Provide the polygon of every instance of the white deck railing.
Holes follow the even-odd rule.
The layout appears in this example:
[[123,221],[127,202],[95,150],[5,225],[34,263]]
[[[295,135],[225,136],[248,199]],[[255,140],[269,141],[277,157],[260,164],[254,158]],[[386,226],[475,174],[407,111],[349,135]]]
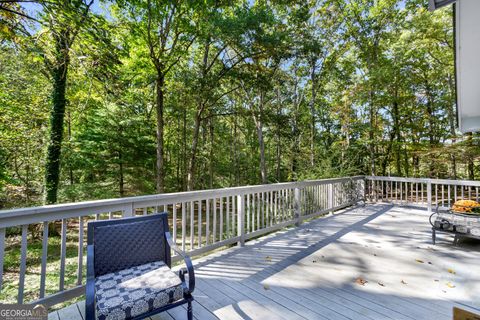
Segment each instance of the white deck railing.
[[454,200],[465,199],[479,200],[480,181],[460,180],[432,179],[425,179],[394,177],[366,176],[366,190],[365,199],[374,202],[387,202],[399,205],[419,206],[426,207],[429,213],[439,203],[443,204],[442,207],[452,207]]
[[[352,205],[365,195],[364,177],[343,178],[230,188],[94,201],[0,211],[0,291],[7,285],[11,288],[17,286],[16,297],[5,297],[8,301],[15,300],[19,303],[30,302],[39,302],[50,306],[82,295],[84,291],[86,228],[88,221],[102,219],[112,219],[163,211],[169,212],[171,232],[179,247],[193,255],[203,254],[221,247],[234,244],[243,245],[246,240],[292,225],[299,224],[304,220]],[[7,271],[4,267],[5,255],[15,250],[20,252],[19,263]],[[33,263],[27,271],[27,261],[30,245],[41,257],[37,268]],[[56,236],[58,247],[49,232],[49,228],[54,224],[59,227],[60,238]],[[53,250],[57,250],[60,258],[55,261],[47,258]],[[38,234],[38,239],[29,236],[29,232]],[[76,253],[73,258],[71,253],[72,248]],[[56,284],[54,288],[50,285],[53,280]]]

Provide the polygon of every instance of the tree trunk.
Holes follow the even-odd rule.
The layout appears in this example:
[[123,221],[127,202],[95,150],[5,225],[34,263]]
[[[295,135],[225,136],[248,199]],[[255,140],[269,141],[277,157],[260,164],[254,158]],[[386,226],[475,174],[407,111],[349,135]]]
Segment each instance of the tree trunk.
[[[436,145],[435,132],[434,109],[434,105],[433,96],[432,96],[430,87],[428,83],[426,83],[426,91],[427,103],[426,108],[429,130],[428,128],[429,141],[430,149],[432,150]],[[429,170],[428,177],[430,178],[434,177],[435,173],[434,161],[429,161]]]
[[467,159],[467,165],[468,179],[471,180],[475,180],[475,168],[473,160],[473,154],[472,156],[474,146],[473,143],[473,135],[470,131],[469,133],[467,133],[468,148]]
[[55,50],[56,54],[55,61],[55,65],[51,70],[53,83],[52,100],[53,105],[50,115],[50,139],[47,151],[45,185],[46,191],[45,204],[52,204],[57,202],[57,195],[60,176],[61,147],[63,136],[64,120],[66,101],[66,91],[67,75],[69,63],[69,57],[67,36],[62,34],[54,37],[55,41]]
[[187,168],[188,163],[187,161],[188,157],[187,150],[187,135],[186,131],[187,123],[187,113],[186,108],[184,105],[183,112],[183,116],[182,137],[183,150],[182,169],[182,191],[185,191],[187,188],[187,183],[186,174],[188,169]]
[[[455,99],[453,98],[452,101],[452,105],[447,108],[448,112],[449,123],[450,133],[452,141],[452,145],[455,145],[456,143],[455,121],[456,117],[454,111]],[[450,156],[451,164],[451,173],[450,177],[453,179],[457,179],[457,161],[456,154],[455,152],[451,152]],[[451,93],[451,97],[455,97],[456,87],[455,89],[455,84],[451,75],[449,75],[448,79],[449,81],[449,85]]]
[[310,164],[313,168],[314,164],[315,150],[315,139],[316,127],[315,129],[316,121],[315,111],[316,89],[316,76],[315,69],[316,67],[315,62],[315,58],[313,58],[311,62],[311,94],[310,109],[311,115],[310,148]]
[[164,85],[164,76],[161,70],[157,68],[156,91],[156,130],[157,146],[156,153],[157,157],[156,162],[156,185],[157,193],[163,193],[165,188],[164,183],[164,91],[163,93]]
[[370,173],[371,175],[375,175],[375,144],[374,140],[375,136],[375,126],[376,126],[375,122],[374,99],[374,93],[372,88],[370,91],[370,98],[369,119],[370,123],[369,138],[370,142],[369,140],[370,164]]
[[[187,190],[190,191],[194,189],[194,176],[195,172],[196,160],[197,149],[199,137],[199,133],[201,122],[201,116],[202,115],[197,112],[195,119],[194,130],[193,134],[191,150],[189,166],[187,176]],[[199,108],[200,110],[204,108]]]
[[125,194],[124,189],[124,179],[123,164],[122,153],[120,150],[118,154],[119,162],[119,191],[120,197],[124,197]]
[[209,123],[210,143],[209,150],[210,148],[209,157],[209,188],[213,190],[214,180],[214,130],[213,117],[211,117]]
[[264,100],[263,97],[263,93],[260,93],[259,111],[258,115],[253,114],[253,116],[257,133],[257,137],[259,145],[260,161],[260,169],[261,183],[266,185],[267,181],[267,176],[265,156],[265,148],[263,132],[263,118],[262,120],[263,110],[264,106],[263,105]]
[[281,182],[281,150],[280,127],[281,106],[280,103],[280,95],[279,88],[277,88],[277,120],[276,141],[276,172],[277,182]]

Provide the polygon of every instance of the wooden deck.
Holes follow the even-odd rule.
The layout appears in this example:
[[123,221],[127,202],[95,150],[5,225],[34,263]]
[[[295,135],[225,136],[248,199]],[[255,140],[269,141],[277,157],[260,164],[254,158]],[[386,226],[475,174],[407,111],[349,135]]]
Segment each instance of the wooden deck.
[[[452,306],[458,306],[480,314],[480,243],[472,241],[461,241],[458,247],[452,247],[452,237],[440,234],[437,239],[437,245],[432,245],[427,213],[423,210],[395,207],[384,203],[351,209],[305,223],[301,227],[288,229],[249,242],[242,248],[232,248],[195,260],[197,285],[194,294],[196,301],[193,309],[196,320],[218,319],[375,319],[452,319]],[[49,319],[69,320],[82,319],[84,302],[51,313]],[[186,319],[186,310],[180,307],[152,318],[154,319]],[[369,281],[362,285],[360,280]]]

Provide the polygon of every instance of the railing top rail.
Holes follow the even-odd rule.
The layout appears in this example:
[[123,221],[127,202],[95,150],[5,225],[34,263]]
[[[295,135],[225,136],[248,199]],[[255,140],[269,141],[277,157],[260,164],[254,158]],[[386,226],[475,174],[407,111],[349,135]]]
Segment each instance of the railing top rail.
[[476,186],[480,187],[480,181],[468,180],[462,180],[440,179],[418,178],[395,177],[389,176],[367,176],[365,177],[367,180],[382,181],[386,181],[409,182],[426,183],[430,182],[433,184],[453,185],[462,186]]
[[152,195],[100,200],[71,203],[24,208],[5,210],[0,210],[0,228],[17,225],[24,223],[35,223],[83,215],[112,211],[121,211],[127,208],[132,209],[166,204],[177,203],[237,195],[242,195],[252,193],[274,191],[289,188],[300,188],[312,185],[326,184],[340,182],[364,179],[364,176],[355,176],[338,178],[269,184],[205,190],[170,193]]

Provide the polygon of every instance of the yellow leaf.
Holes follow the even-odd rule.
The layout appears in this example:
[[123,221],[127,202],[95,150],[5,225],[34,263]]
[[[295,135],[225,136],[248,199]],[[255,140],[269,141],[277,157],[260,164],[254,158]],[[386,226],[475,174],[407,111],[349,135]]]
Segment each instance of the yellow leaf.
[[368,281],[360,277],[358,277],[355,281],[356,283],[363,286],[367,283],[368,283]]
[[420,263],[424,263],[424,261],[419,259],[416,259],[416,262]]
[[449,282],[448,283],[447,281],[446,286],[450,288],[455,288],[456,286]]
[[271,287],[267,284],[264,284],[263,286],[265,290],[269,290],[270,288]]
[[448,272],[452,274],[456,274],[456,272],[452,269],[448,269]]
[[272,261],[272,257],[268,256],[267,257],[266,255],[265,260],[269,262]]

